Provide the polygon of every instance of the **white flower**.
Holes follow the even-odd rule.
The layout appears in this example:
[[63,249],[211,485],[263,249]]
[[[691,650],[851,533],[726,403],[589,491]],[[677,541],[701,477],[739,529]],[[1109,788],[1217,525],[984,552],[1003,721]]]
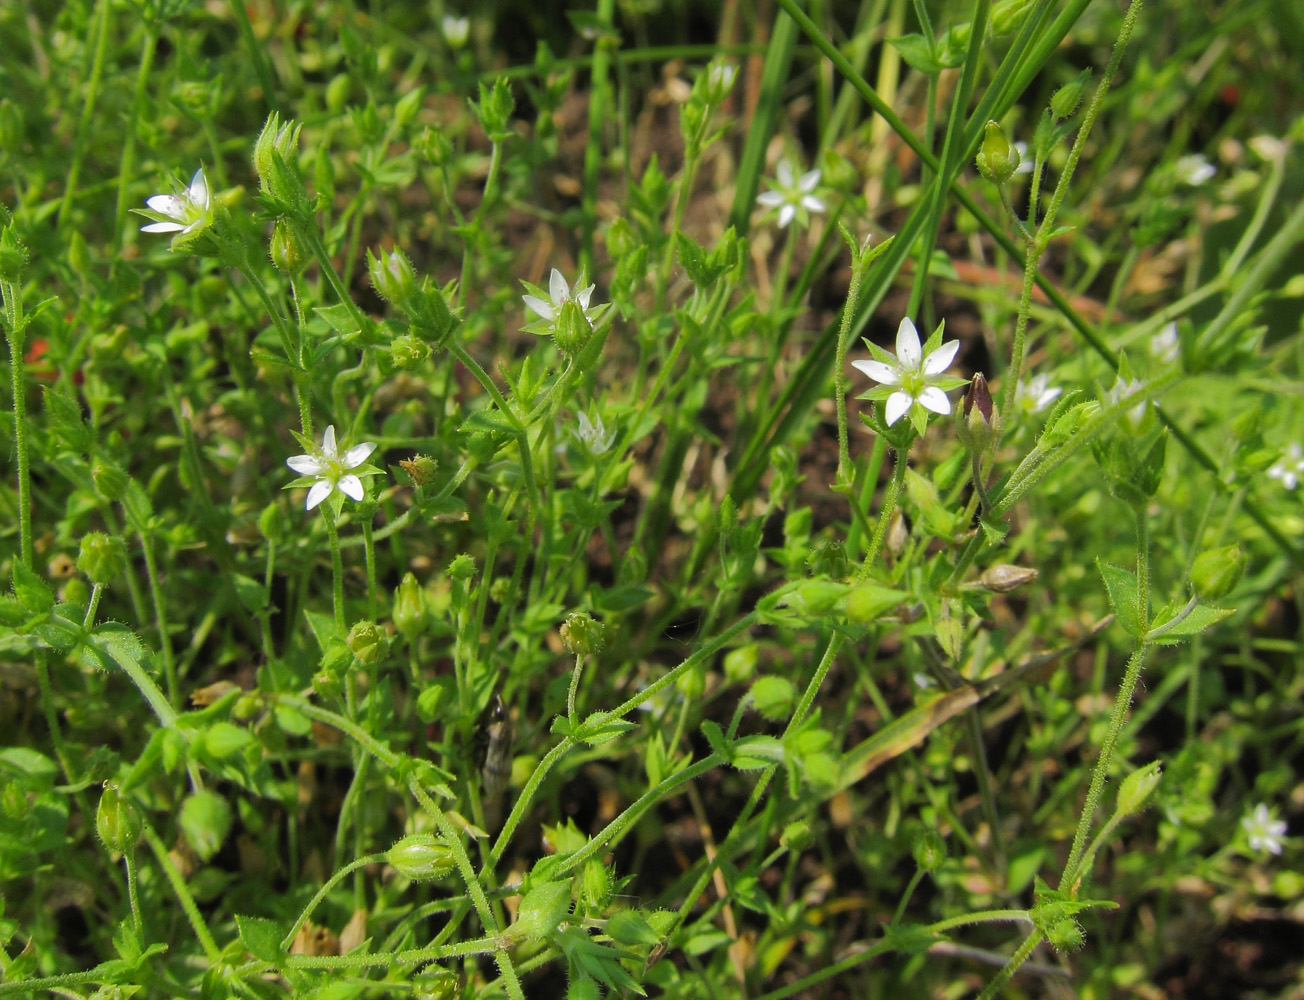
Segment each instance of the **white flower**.
[[1022,378],[1016,383],[1015,402],[1027,415],[1036,414],[1047,408],[1062,392],[1062,388],[1050,386],[1048,374],[1041,373],[1026,383]]
[[600,414],[594,423],[586,413],[581,411],[577,414],[578,428],[573,432],[582,445],[595,457],[603,454],[609,450],[614,442],[616,435],[616,430],[607,431]]
[[951,403],[944,391],[932,382],[950,366],[960,347],[958,340],[944,343],[924,357],[918,334],[913,322],[907,317],[900,321],[896,341],[896,364],[876,360],[860,360],[851,362],[853,367],[883,385],[900,387],[887,398],[885,412],[886,425],[892,426],[916,403],[928,410],[943,415],[951,413]]
[[721,102],[730,94],[736,78],[737,67],[723,62],[713,62],[708,68],[706,82],[707,99],[712,103],[717,104]]
[[348,471],[362,465],[377,446],[372,442],[363,442],[351,448],[341,456],[338,451],[334,428],[332,424],[325,429],[319,453],[294,456],[285,461],[288,467],[306,477],[317,477],[307,496],[306,509],[311,510],[328,498],[335,489],[356,501],[364,499],[364,489],[359,476]]
[[1291,443],[1287,448],[1281,459],[1267,470],[1267,475],[1271,478],[1279,480],[1286,489],[1293,491],[1304,477],[1304,451],[1298,443]]
[[560,272],[554,267],[551,271],[549,286],[550,302],[532,294],[523,295],[523,300],[526,306],[544,320],[551,323],[556,321],[564,303],[572,300],[577,303],[591,324],[597,317],[597,307],[590,307],[590,299],[595,288],[592,284],[582,289],[576,289],[573,295],[570,287]]
[[180,194],[160,194],[152,196],[146,201],[149,211],[168,218],[141,227],[141,231],[153,233],[172,232],[189,233],[209,220],[211,205],[211,194],[202,166],[195,173],[188,189]]
[[1282,838],[1287,834],[1287,825],[1284,821],[1273,819],[1267,806],[1260,802],[1250,814],[1242,818],[1241,824],[1248,836],[1249,844],[1252,850],[1269,852],[1279,856],[1282,852]]
[[1170,322],[1158,333],[1151,338],[1149,344],[1149,352],[1152,357],[1164,363],[1171,363],[1177,360],[1180,352],[1180,345],[1177,326],[1176,322]]
[[449,46],[454,49],[459,49],[464,46],[469,36],[469,20],[465,17],[458,17],[445,14],[441,22],[441,30]]
[[1197,153],[1184,156],[1178,159],[1174,167],[1174,174],[1179,182],[1192,186],[1200,186],[1217,174],[1216,167],[1209,163],[1205,156]]
[[[1119,375],[1115,383],[1107,393],[1106,398],[1111,405],[1116,405],[1144,391],[1144,383],[1139,380],[1126,381]],[[1141,402],[1129,409],[1128,414],[1129,421],[1134,425],[1138,424],[1144,415],[1148,400],[1142,399]]]
[[791,163],[785,160],[778,165],[776,182],[773,189],[758,196],[757,202],[767,207],[779,207],[778,226],[784,228],[800,215],[804,224],[807,212],[821,213],[827,210],[824,201],[812,193],[819,184],[821,176],[821,170],[812,170],[797,178]]

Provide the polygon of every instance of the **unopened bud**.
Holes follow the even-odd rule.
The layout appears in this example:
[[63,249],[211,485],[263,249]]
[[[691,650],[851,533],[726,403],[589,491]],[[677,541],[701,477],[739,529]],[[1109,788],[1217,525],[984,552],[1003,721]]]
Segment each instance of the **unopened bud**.
[[94,584],[103,585],[108,583],[126,568],[127,560],[125,546],[120,538],[100,532],[92,532],[82,538],[76,567]]
[[1039,575],[1037,569],[1006,564],[997,564],[987,569],[978,579],[978,588],[996,593],[1008,593],[1036,579]]
[[409,334],[404,334],[395,338],[391,343],[389,349],[392,360],[396,368],[406,371],[414,370],[422,364],[430,356],[430,347],[423,341]]
[[292,162],[298,151],[299,134],[301,127],[290,121],[282,124],[278,114],[274,111],[267,120],[255,144],[252,160],[254,167],[260,178],[262,188],[265,193],[269,190],[268,185],[275,172],[275,154],[288,164]]
[[572,613],[567,618],[559,630],[563,643],[570,652],[578,656],[591,655],[602,651],[605,645],[605,627],[586,613]]
[[936,872],[946,860],[947,851],[944,839],[934,830],[924,830],[916,840],[913,847],[913,856],[920,869],[927,872]]
[[102,499],[112,502],[120,500],[125,493],[129,482],[129,478],[126,472],[114,463],[105,459],[98,459],[92,465],[91,472],[92,482],[97,493]]
[[999,412],[996,408],[984,375],[980,372],[975,375],[965,396],[959,419],[958,435],[965,446],[975,455],[984,455],[989,448],[999,432],[1000,426]]
[[1120,786],[1117,798],[1116,813],[1122,815],[1130,815],[1140,811],[1161,780],[1161,765],[1159,761],[1155,761],[1134,771],[1125,778]]
[[410,644],[427,629],[428,617],[424,590],[413,573],[409,572],[405,575],[398,588],[396,587],[392,614],[395,626]]
[[274,544],[279,543],[284,535],[284,522],[280,508],[275,502],[266,506],[260,514],[258,520],[258,529],[265,539]]
[[96,816],[96,830],[99,837],[109,851],[116,854],[125,854],[133,850],[139,840],[142,830],[142,820],[139,812],[131,801],[123,796],[117,785],[106,782],[98,806]]
[[411,881],[423,881],[441,878],[452,870],[455,864],[453,852],[435,837],[429,834],[413,834],[400,839],[387,853],[387,861],[400,875]]
[[986,179],[1000,185],[1005,184],[1019,167],[1020,157],[1018,151],[1011,146],[997,122],[990,121],[985,125],[984,138],[976,158],[976,164],[981,175]]
[[382,249],[377,257],[368,250],[368,270],[374,288],[380,296],[390,302],[400,306],[410,301],[416,289],[415,275],[411,264],[401,250],[395,249],[388,251]]
[[1192,566],[1190,577],[1197,596],[1201,600],[1216,601],[1226,597],[1238,585],[1246,565],[1246,557],[1239,545],[1235,544],[1203,552],[1197,557]]
[[276,221],[270,241],[270,256],[276,268],[286,274],[297,275],[308,262],[309,255],[294,227],[283,218]]
[[1090,78],[1090,69],[1082,71],[1074,80],[1060,87],[1052,97],[1050,103],[1050,109],[1053,116],[1058,120],[1062,121],[1072,116],[1077,109],[1086,85]]
[[1049,943],[1059,952],[1076,951],[1082,947],[1085,939],[1082,929],[1074,919],[1065,919],[1054,924],[1046,932]]

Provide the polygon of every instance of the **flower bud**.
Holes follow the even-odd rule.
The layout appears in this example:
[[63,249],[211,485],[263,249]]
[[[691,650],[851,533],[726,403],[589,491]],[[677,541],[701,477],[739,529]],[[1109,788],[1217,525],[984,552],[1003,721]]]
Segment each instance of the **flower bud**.
[[412,643],[426,630],[428,623],[428,615],[424,591],[414,574],[409,572],[404,577],[395,592],[392,615],[395,626],[408,642]]
[[583,870],[583,899],[592,912],[602,912],[610,905],[615,889],[612,870],[598,858],[589,858]]
[[92,482],[97,493],[102,499],[111,502],[120,500],[125,493],[129,482],[129,478],[124,470],[109,460],[100,458],[92,464],[91,471]]
[[913,857],[920,869],[926,872],[934,872],[941,868],[947,857],[947,851],[944,839],[935,830],[929,829],[922,832],[915,842],[912,849]]
[[791,851],[800,852],[804,850],[813,843],[814,837],[809,823],[805,821],[795,821],[786,825],[780,836],[780,845]]
[[508,81],[500,76],[491,86],[481,83],[479,87],[479,102],[472,102],[472,109],[490,140],[496,143],[501,142],[510,136],[509,120],[515,108],[515,103]]
[[279,543],[284,535],[284,524],[280,508],[275,502],[266,506],[260,514],[258,520],[258,529],[265,539],[274,544]]
[[343,690],[343,681],[335,671],[328,669],[321,669],[315,673],[311,679],[311,685],[316,695],[322,699],[331,700],[339,697]]
[[986,453],[999,432],[1000,426],[999,412],[994,403],[984,375],[980,372],[975,375],[964,398],[962,409],[958,419],[958,435],[963,443],[972,453],[980,456]]
[[142,830],[141,816],[132,802],[121,793],[117,785],[106,782],[97,808],[96,819],[96,832],[107,849],[114,854],[125,854],[133,850],[139,840]]
[[1155,761],[1130,773],[1121,783],[1117,797],[1116,814],[1126,816],[1140,811],[1161,780],[1161,765],[1159,761]]
[[570,652],[578,656],[591,655],[602,651],[605,644],[605,627],[586,613],[572,613],[567,618],[559,630],[563,643]]
[[455,557],[450,564],[447,572],[452,579],[463,582],[469,580],[474,574],[476,568],[474,558],[467,554],[463,553]]
[[733,88],[737,74],[737,67],[719,61],[713,63],[706,69],[703,93],[704,98],[709,105],[719,105],[728,97]]
[[771,721],[778,721],[788,717],[796,700],[796,690],[792,682],[785,677],[774,675],[766,675],[757,679],[750,689],[750,698],[757,711],[765,718]]
[[446,135],[436,126],[425,128],[415,143],[416,152],[420,159],[426,163],[437,166],[448,163],[453,158],[453,148]]
[[458,17],[445,14],[441,22],[441,32],[450,48],[458,50],[464,47],[469,37],[470,23],[467,17]]
[[298,149],[300,126],[291,121],[282,125],[279,116],[275,111],[268,118],[255,144],[252,158],[254,167],[259,176],[264,193],[268,192],[268,182],[275,172],[275,155],[279,157],[288,164],[296,157]]
[[985,127],[984,138],[976,158],[976,165],[981,175],[986,179],[1000,185],[1006,184],[1019,165],[1020,159],[1018,151],[1011,146],[997,122],[989,121]]
[[277,269],[287,274],[296,275],[307,265],[309,255],[297,231],[282,217],[275,222],[270,242],[270,256]]
[[978,588],[995,593],[1008,593],[1036,579],[1039,575],[1037,569],[1006,564],[997,564],[985,570],[978,580]]
[[1246,558],[1239,545],[1235,544],[1203,552],[1197,557],[1192,566],[1190,577],[1197,596],[1200,600],[1217,601],[1226,597],[1238,585],[1246,565]]
[[387,651],[388,638],[383,630],[373,622],[364,620],[354,624],[347,635],[346,643],[359,662],[365,665],[371,665],[379,661]]
[[411,881],[423,881],[441,878],[452,870],[455,864],[452,850],[430,834],[411,834],[397,841],[387,854],[388,863],[402,876]]
[[368,270],[374,288],[380,296],[390,302],[400,306],[411,300],[416,290],[416,280],[412,266],[401,250],[397,249],[386,251],[382,249],[377,257],[368,250]]
[[127,561],[125,546],[120,538],[100,532],[92,532],[82,538],[76,567],[94,584],[105,585],[125,569]]
[[1083,71],[1073,80],[1059,88],[1052,97],[1050,103],[1050,111],[1056,119],[1062,121],[1072,116],[1076,111],[1087,83],[1091,75],[1089,69]]

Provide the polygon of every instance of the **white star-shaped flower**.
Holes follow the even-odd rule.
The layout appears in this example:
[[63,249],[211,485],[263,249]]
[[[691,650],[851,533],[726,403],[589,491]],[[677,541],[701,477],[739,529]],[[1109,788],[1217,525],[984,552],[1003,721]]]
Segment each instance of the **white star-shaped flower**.
[[[1106,394],[1107,401],[1112,405],[1117,405],[1132,397],[1143,393],[1145,389],[1144,383],[1138,379],[1126,380],[1121,375],[1116,377],[1115,383]],[[1139,403],[1128,410],[1128,419],[1135,429],[1145,415],[1148,400],[1143,398]]]
[[153,233],[169,232],[190,233],[209,221],[211,208],[211,194],[202,166],[194,174],[188,189],[180,194],[158,194],[147,199],[146,203],[151,215],[166,217],[141,227],[141,231]]
[[897,332],[895,364],[880,360],[858,360],[852,362],[852,366],[884,386],[899,386],[886,400],[885,421],[891,427],[917,403],[926,410],[943,415],[951,413],[951,403],[944,390],[934,383],[951,365],[959,349],[959,341],[942,343],[925,357],[914,323],[908,317],[902,319]]
[[596,318],[596,307],[590,307],[590,300],[595,287],[591,284],[583,289],[577,288],[573,293],[568,283],[557,269],[553,268],[550,275],[549,288],[549,301],[532,294],[527,294],[522,297],[526,306],[544,320],[550,323],[555,322],[563,304],[568,301],[574,301],[579,306],[591,324]]
[[1205,156],[1197,153],[1184,156],[1177,160],[1174,169],[1175,175],[1179,181],[1190,186],[1200,186],[1216,175],[1217,169],[1214,165],[1210,164]]
[[813,193],[821,180],[821,171],[817,169],[807,172],[797,179],[792,163],[785,160],[778,165],[776,181],[772,190],[767,191],[758,196],[757,203],[770,208],[779,208],[778,226],[785,229],[800,214],[801,222],[806,223],[806,213],[822,213],[827,209],[824,201]]
[[1281,459],[1267,470],[1267,475],[1271,478],[1279,480],[1286,489],[1294,491],[1304,477],[1304,451],[1298,443],[1291,443],[1287,448]]
[[587,413],[580,411],[577,415],[578,428],[573,431],[576,437],[590,454],[596,457],[601,455],[608,451],[614,442],[616,435],[615,429],[608,431],[600,414],[595,421],[590,419]]
[[1269,852],[1279,856],[1282,852],[1282,839],[1287,833],[1287,823],[1273,818],[1266,804],[1259,803],[1250,814],[1242,818],[1241,824],[1248,836],[1249,844],[1252,850]]
[[362,482],[358,475],[350,471],[362,465],[377,447],[374,442],[363,442],[351,448],[341,456],[338,451],[334,426],[330,425],[324,432],[321,447],[317,453],[299,455],[288,458],[285,464],[302,476],[317,478],[308,491],[306,509],[311,510],[328,498],[335,489],[356,501],[362,501],[365,495]]
[[1041,373],[1026,382],[1021,378],[1016,385],[1015,402],[1024,412],[1030,415],[1043,411],[1061,395],[1063,389],[1049,385],[1049,375]]

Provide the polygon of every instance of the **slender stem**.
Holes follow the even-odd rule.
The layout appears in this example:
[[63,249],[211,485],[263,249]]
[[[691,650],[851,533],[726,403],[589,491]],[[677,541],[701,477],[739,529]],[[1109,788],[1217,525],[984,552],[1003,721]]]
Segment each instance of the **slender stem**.
[[21,298],[21,285],[0,278],[0,292],[3,296],[7,340],[10,352],[11,386],[15,427],[15,439],[19,511],[20,557],[27,568],[34,568],[34,559],[31,520],[31,492],[26,409],[26,396],[24,370],[25,329],[26,325]]
[[150,539],[142,532],[138,532],[145,561],[152,602],[154,606],[156,625],[159,633],[160,649],[163,660],[165,680],[167,686],[169,702],[175,707],[179,702],[179,689],[174,656],[159,578],[157,564]]
[[[408,788],[435,822],[444,842],[452,851],[458,868],[486,934],[492,938],[497,938],[501,931],[482,884],[473,867],[460,833],[443,812],[416,780],[411,780]],[[524,1000],[524,994],[510,955],[501,945],[495,950],[495,958],[511,1000]]]
[[567,705],[568,719],[573,728],[577,723],[576,704],[577,692],[583,669],[583,656],[577,654],[568,693]]
[[105,586],[102,582],[93,584],[91,593],[83,620],[83,629],[89,631],[94,624],[98,608]]
[[139,901],[137,873],[134,854],[134,850],[125,852],[123,858],[126,870],[126,876],[129,904],[132,914],[133,925],[138,938],[143,940],[143,920]]
[[568,736],[550,750],[539,763],[518,796],[514,805],[484,863],[484,871],[487,873],[493,870],[506,848],[525,813],[532,804],[535,796],[549,772],[568,751],[577,744]]
[[906,456],[897,453],[892,476],[886,489],[877,524],[869,548],[857,574],[857,582],[862,582],[867,578],[870,568],[877,559],[880,552],[903,486],[907,467]]
[[115,244],[123,245],[127,212],[128,186],[134,178],[138,123],[143,118],[148,77],[151,70],[158,39],[158,33],[153,19],[145,18],[140,60],[133,91],[130,123],[125,131],[119,170],[117,198],[115,213]]
[[368,855],[358,858],[336,871],[321,887],[292,923],[288,932],[280,943],[281,952],[288,952],[300,927],[310,916],[322,899],[345,877],[352,872],[369,864],[386,862],[387,852]]
[[94,30],[96,39],[90,74],[87,82],[73,155],[58,215],[58,226],[61,231],[69,220],[81,168],[90,145],[88,138],[91,123],[94,119],[107,48],[108,31],[111,0],[97,0]]
[[168,849],[148,821],[143,819],[143,834],[148,843],[174,892],[211,967],[221,963],[222,954],[205,922],[185,881],[171,861]]
[[332,589],[334,624],[341,637],[345,631],[345,623],[342,561],[335,513],[329,502],[322,505],[323,516],[326,523],[331,553],[333,585]]
[[991,1000],[996,997],[1014,973],[1025,963],[1042,939],[1041,931],[1034,930],[1025,939],[1003,968],[998,973],[987,985],[979,996],[979,1000]]

